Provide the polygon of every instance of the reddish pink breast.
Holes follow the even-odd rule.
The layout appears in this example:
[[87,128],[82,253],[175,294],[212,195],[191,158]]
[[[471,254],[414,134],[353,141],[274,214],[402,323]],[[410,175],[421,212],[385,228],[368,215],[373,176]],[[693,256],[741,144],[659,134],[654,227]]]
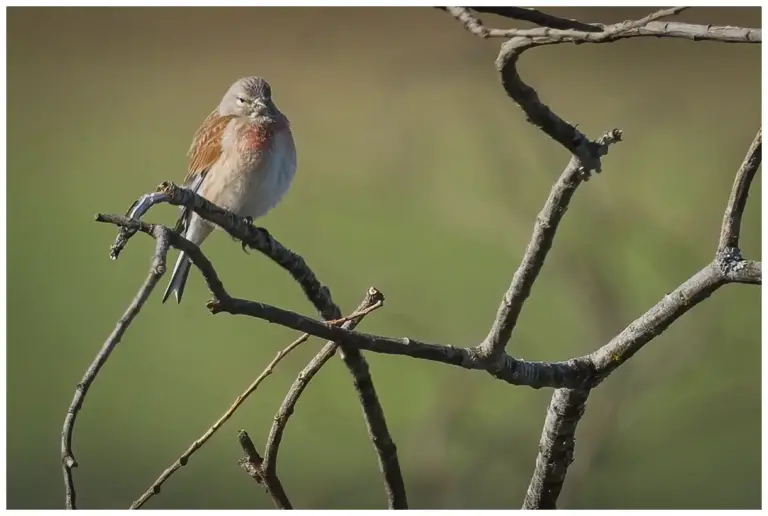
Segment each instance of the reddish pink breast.
[[258,152],[263,150],[269,146],[271,141],[276,133],[282,131],[290,131],[290,125],[287,119],[283,116],[275,122],[261,125],[256,125],[249,123],[244,124],[240,129],[240,133],[245,150],[253,152]]
[[248,151],[260,151],[265,147],[269,139],[271,131],[270,129],[264,126],[255,126],[251,124],[245,124],[245,126],[242,133],[244,146]]

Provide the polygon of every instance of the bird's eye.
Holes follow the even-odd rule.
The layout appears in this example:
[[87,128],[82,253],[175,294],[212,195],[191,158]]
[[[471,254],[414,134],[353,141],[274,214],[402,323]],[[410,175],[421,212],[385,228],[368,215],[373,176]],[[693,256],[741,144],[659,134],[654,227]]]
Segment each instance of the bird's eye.
[[237,103],[242,105],[243,104],[246,102],[246,99],[242,97],[237,97],[236,99]]

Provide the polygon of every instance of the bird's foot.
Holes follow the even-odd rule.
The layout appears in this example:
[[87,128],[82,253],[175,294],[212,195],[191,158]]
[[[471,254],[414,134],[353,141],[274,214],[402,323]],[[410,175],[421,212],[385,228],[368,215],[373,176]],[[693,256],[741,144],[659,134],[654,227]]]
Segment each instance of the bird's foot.
[[[245,216],[244,219],[247,225],[252,226],[253,226],[253,218],[249,216]],[[246,254],[250,254],[247,248],[247,244],[245,242],[241,242],[242,249]]]

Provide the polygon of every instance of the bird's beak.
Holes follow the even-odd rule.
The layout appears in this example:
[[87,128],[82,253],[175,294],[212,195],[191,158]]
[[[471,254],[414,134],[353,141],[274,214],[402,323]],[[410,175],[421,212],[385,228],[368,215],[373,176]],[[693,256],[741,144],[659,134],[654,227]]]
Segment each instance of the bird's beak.
[[252,105],[254,116],[256,116],[264,114],[268,111],[268,107],[265,103],[260,100],[254,100],[252,104]]

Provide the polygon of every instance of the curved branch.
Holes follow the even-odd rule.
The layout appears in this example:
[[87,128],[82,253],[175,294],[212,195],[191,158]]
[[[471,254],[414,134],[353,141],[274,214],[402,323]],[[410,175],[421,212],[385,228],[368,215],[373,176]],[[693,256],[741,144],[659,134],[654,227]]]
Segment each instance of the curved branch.
[[579,158],[587,171],[595,170],[599,171],[601,167],[595,144],[591,142],[573,125],[567,122],[557,115],[545,104],[541,101],[536,90],[524,82],[518,73],[516,64],[521,54],[526,50],[539,46],[534,41],[524,38],[515,38],[502,45],[500,53],[496,61],[496,66],[501,75],[502,85],[508,95],[522,108],[530,122],[556,141],[571,153]]
[[520,78],[516,65],[521,54],[528,49],[540,46],[563,43],[604,43],[626,38],[642,36],[671,37],[684,37],[696,40],[707,39],[722,41],[761,42],[761,31],[757,29],[743,29],[731,27],[699,26],[682,23],[661,23],[653,20],[679,13],[685,8],[678,7],[658,11],[639,20],[623,22],[604,26],[601,32],[544,28],[534,29],[513,29],[502,31],[484,28],[478,23],[470,22],[472,32],[499,36],[511,39],[503,44],[495,65],[501,74],[502,84],[506,92],[524,111],[531,122],[579,158],[587,171],[600,170],[600,162],[596,144],[590,141],[574,126],[561,118],[539,99],[537,92]]
[[61,444],[62,462],[65,487],[65,504],[67,509],[76,509],[76,493],[72,470],[77,464],[72,449],[72,440],[76,418],[83,404],[86,395],[97,375],[137,315],[164,273],[166,268],[166,258],[170,243],[167,232],[163,231],[162,227],[152,228],[152,233],[156,240],[156,249],[150,265],[150,270],[147,278],[126,310],[123,316],[119,319],[115,328],[106,340],[77,386],[74,397],[67,412],[61,434]]

